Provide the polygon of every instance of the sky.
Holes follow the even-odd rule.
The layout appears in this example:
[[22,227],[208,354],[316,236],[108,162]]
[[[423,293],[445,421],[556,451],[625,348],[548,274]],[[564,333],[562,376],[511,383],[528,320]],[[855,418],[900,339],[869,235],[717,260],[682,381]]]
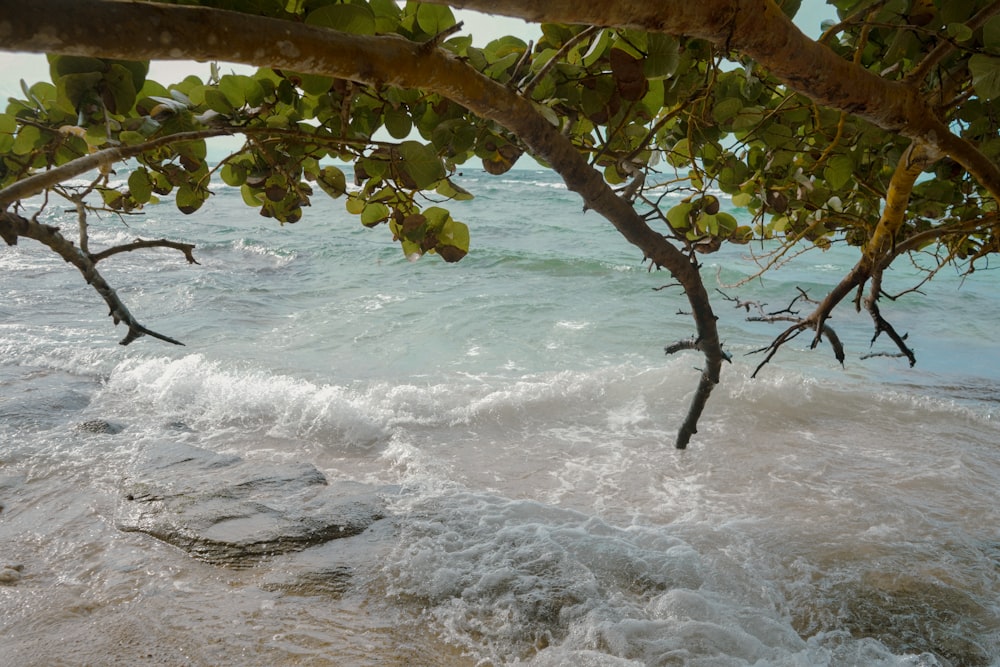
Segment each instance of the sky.
[[[0,52],[0,101],[12,96],[21,97],[19,81],[23,79],[30,84],[40,80],[49,81],[48,65],[44,55]],[[484,44],[503,35],[514,34],[529,39],[538,33],[537,29],[521,20],[481,14],[469,11],[456,11],[456,17],[465,24],[465,32],[473,35],[477,44]],[[208,64],[188,61],[159,61],[151,63],[149,77],[165,83],[180,81],[186,76],[193,73],[206,79],[210,70]],[[820,23],[824,19],[833,17],[833,10],[827,6],[825,0],[803,0],[796,22],[811,36],[818,36]],[[246,71],[250,69],[235,65],[222,64],[219,69],[224,73],[232,71]]]

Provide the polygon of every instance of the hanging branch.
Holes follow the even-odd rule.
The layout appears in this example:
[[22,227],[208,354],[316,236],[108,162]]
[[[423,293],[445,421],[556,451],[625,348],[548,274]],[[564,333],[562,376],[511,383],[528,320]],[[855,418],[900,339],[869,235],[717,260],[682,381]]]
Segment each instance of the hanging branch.
[[868,297],[864,300],[864,305],[874,321],[875,329],[874,334],[870,342],[870,348],[882,333],[886,333],[895,344],[900,352],[899,356],[905,356],[908,360],[911,368],[917,363],[914,351],[905,344],[906,334],[900,335],[888,321],[881,314],[877,301],[881,292],[882,274],[879,270],[871,278]]
[[742,308],[749,313],[751,307],[755,307],[760,314],[746,317],[747,321],[768,323],[789,322],[794,324],[777,336],[769,345],[752,351],[747,354],[767,353],[765,359],[756,367],[751,377],[755,377],[764,366],[768,364],[782,346],[807,329],[817,329],[817,322],[821,322],[811,347],[815,348],[821,338],[825,336],[831,347],[838,362],[843,365],[846,357],[843,345],[835,330],[828,324],[826,315],[820,319],[821,307],[806,317],[800,317],[797,310],[793,310],[793,306],[799,301],[816,304],[801,287],[797,287],[798,295],[783,309],[770,312],[763,311],[766,304],[750,301],[743,301],[717,290],[726,300],[734,303],[736,308]]
[[113,289],[98,272],[94,260],[61,235],[58,228],[40,223],[9,212],[0,212],[0,236],[10,245],[16,245],[18,237],[31,238],[45,245],[79,270],[88,284],[90,284],[106,302],[110,310],[109,314],[116,325],[122,321],[128,328],[128,332],[119,344],[127,345],[145,334],[175,345],[184,345],[177,340],[151,330],[140,324],[132,315]]

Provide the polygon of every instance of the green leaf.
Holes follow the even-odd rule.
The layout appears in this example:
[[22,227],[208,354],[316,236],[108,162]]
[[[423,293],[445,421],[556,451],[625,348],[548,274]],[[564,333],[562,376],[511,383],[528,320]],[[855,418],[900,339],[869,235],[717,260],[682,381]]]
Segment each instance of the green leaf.
[[346,184],[346,178],[343,172],[338,168],[331,166],[326,166],[319,174],[317,180],[324,191],[333,198],[337,198],[345,193],[347,189]]
[[205,103],[210,109],[224,115],[228,115],[232,113],[234,108],[228,97],[219,88],[208,88],[204,91]]
[[436,153],[430,148],[416,141],[406,141],[399,145],[399,153],[403,161],[402,167],[415,183],[417,189],[426,189],[434,185],[446,175],[444,167]]
[[108,95],[103,96],[109,111],[114,114],[125,114],[135,105],[136,95],[135,81],[131,70],[119,64],[113,64],[104,76],[104,82],[107,88]]
[[204,203],[207,197],[208,190],[196,189],[187,184],[183,184],[177,189],[175,202],[178,209],[185,214],[191,214],[198,210]]
[[977,94],[984,99],[989,100],[1000,98],[1000,57],[981,54],[976,54],[971,57],[968,64],[973,80],[973,85]]
[[228,162],[222,167],[220,175],[224,183],[232,187],[238,187],[242,185],[246,182],[247,172],[245,168],[242,164],[232,162]]
[[9,114],[0,114],[0,133],[12,135],[16,133],[17,127],[16,116]]
[[365,201],[356,195],[352,194],[348,196],[348,197],[345,203],[345,207],[348,212],[355,215],[360,215],[364,210],[366,203]]
[[11,150],[15,155],[27,155],[35,150],[36,146],[41,143],[41,132],[36,126],[26,125],[20,128],[14,140]]
[[362,208],[361,219],[362,224],[368,227],[372,227],[384,221],[388,218],[390,213],[389,209],[385,204],[379,203],[369,203]]
[[1000,53],[1000,16],[994,16],[983,26],[983,43],[985,48],[995,52]]
[[736,218],[730,214],[725,212],[720,212],[715,215],[718,230],[715,234],[727,237],[733,233],[738,227],[738,222]]
[[91,96],[96,100],[96,86],[104,76],[98,72],[68,74],[60,77],[56,81],[59,98],[68,102],[68,109],[74,111],[78,110],[85,99]]
[[669,35],[658,33],[649,33],[647,37],[647,48],[644,69],[645,76],[650,79],[661,79],[674,75],[680,61],[679,44],[676,38]]
[[719,100],[716,104],[713,110],[713,117],[717,123],[723,123],[737,115],[743,107],[743,101],[736,97]]
[[438,243],[435,247],[436,252],[447,262],[451,263],[459,261],[468,253],[470,245],[470,234],[468,226],[461,222],[454,220],[449,215],[437,236]]
[[384,117],[384,123],[387,130],[392,137],[396,139],[405,139],[410,133],[412,129],[412,120],[410,116],[404,112],[390,108],[386,110]]
[[50,66],[50,73],[53,80],[66,75],[84,73],[103,73],[106,68],[106,62],[98,58],[82,56],[62,55],[54,55],[50,54],[46,56]]
[[334,79],[327,76],[304,73],[293,73],[291,72],[287,75],[297,78],[299,82],[299,88],[307,94],[317,96],[325,94],[330,90],[334,83]]
[[689,139],[683,138],[675,143],[672,149],[667,155],[668,162],[675,167],[680,167],[690,165],[692,158],[692,154]]
[[739,208],[745,208],[749,206],[752,201],[753,197],[748,193],[740,192],[732,195],[732,201],[733,205]]
[[[253,107],[260,105],[264,98],[262,86],[254,78],[244,75],[222,75],[217,89],[222,92],[233,109],[238,109],[246,105]],[[207,93],[206,89],[206,102],[208,102]]]
[[604,54],[611,40],[612,31],[608,29],[602,29],[592,41],[590,46],[586,52],[582,55],[582,63],[585,67],[589,67],[597,62]]
[[470,200],[474,198],[472,194],[463,188],[454,183],[449,179],[445,178],[440,181],[436,189],[437,193],[445,197],[458,201]]
[[376,26],[375,17],[370,8],[364,5],[344,4],[329,4],[315,10],[308,15],[305,20],[306,24],[318,26],[355,34],[370,35],[375,34]]
[[668,222],[673,229],[680,230],[684,230],[690,227],[690,216],[693,206],[690,202],[683,202],[668,210],[666,217]]
[[850,156],[844,154],[840,154],[831,158],[824,169],[824,177],[828,182],[833,190],[838,190],[846,186],[851,180],[853,176],[854,163]]
[[439,124],[434,127],[431,136],[432,141],[436,149],[448,155],[455,155],[467,152],[474,146],[477,136],[476,128],[463,119],[452,119]]
[[152,183],[149,177],[148,171],[144,168],[140,168],[133,171],[128,180],[129,190],[133,198],[138,204],[143,204],[149,201],[152,194]]
[[264,199],[264,195],[263,192],[244,183],[241,187],[241,194],[245,204],[253,208],[259,207]]
[[968,26],[963,23],[958,22],[954,22],[947,25],[947,34],[958,42],[963,42],[967,41],[973,37],[973,31]]
[[450,8],[443,5],[419,4],[416,13],[416,17],[417,23],[421,30],[429,35],[434,36],[455,25],[456,21]]

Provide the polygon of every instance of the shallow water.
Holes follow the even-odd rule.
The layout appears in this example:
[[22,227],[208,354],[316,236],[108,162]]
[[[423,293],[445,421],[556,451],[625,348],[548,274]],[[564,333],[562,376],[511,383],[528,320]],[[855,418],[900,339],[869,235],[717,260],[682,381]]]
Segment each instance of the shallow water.
[[[243,209],[238,193],[222,188],[199,214],[186,218],[161,205],[126,229],[110,219],[94,230],[97,242],[164,236],[197,242],[198,267],[164,251],[118,257],[104,272],[143,323],[188,343],[179,349],[146,339],[122,349],[98,299],[62,262],[45,259],[29,242],[0,251],[5,299],[0,308],[0,564],[9,581],[0,585],[0,663],[12,665],[969,665],[1000,665],[1000,422],[1000,359],[990,334],[1000,325],[990,272],[963,283],[951,276],[883,309],[918,351],[917,369],[893,358],[857,359],[868,350],[869,323],[845,310],[833,320],[850,353],[844,369],[824,350],[798,341],[751,381],[759,356],[745,356],[778,332],[718,300],[723,334],[734,355],[689,451],[672,450],[673,437],[697,377],[695,356],[664,357],[662,346],[691,334],[681,299],[629,247],[546,174],[522,170],[499,178],[468,176],[463,184],[480,196],[452,212],[472,224],[474,251],[455,267],[430,257],[409,265],[382,229],[365,230],[333,203],[318,202],[301,223],[281,228]],[[310,461],[330,477],[390,486],[391,528],[235,570],[205,563],[153,538],[114,527],[123,475],[138,452],[166,440],[260,461]],[[802,285],[819,295],[851,257],[838,250],[806,256],[772,276],[725,292],[785,305]],[[740,252],[705,258],[705,273],[729,285],[753,270]],[[79,426],[98,419],[121,429],[116,433],[94,433]],[[901,269],[888,288],[901,290],[912,275]]]

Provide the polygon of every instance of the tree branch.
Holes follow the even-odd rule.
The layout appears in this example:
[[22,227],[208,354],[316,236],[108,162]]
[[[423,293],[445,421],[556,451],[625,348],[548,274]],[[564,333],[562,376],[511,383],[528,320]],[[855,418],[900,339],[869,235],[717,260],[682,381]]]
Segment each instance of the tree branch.
[[825,106],[858,116],[883,129],[925,142],[952,157],[970,172],[996,199],[1000,201],[1000,168],[969,142],[954,135],[938,117],[930,101],[915,81],[900,82],[883,78],[856,63],[843,59],[832,50],[803,34],[772,0],[662,0],[656,3],[645,0],[619,0],[613,3],[582,3],[575,0],[548,0],[544,3],[533,0],[425,0],[432,3],[520,18],[530,21],[624,27],[706,39],[724,48],[737,51],[753,59],[790,88]]
[[199,264],[193,256],[194,245],[172,241],[164,239],[154,240],[147,240],[137,239],[135,242],[114,246],[97,253],[87,255],[91,260],[95,264],[113,255],[125,252],[129,252],[140,249],[158,247],[164,247],[179,250],[184,254],[185,258],[189,264]]
[[[698,390],[675,442],[678,448],[686,447],[712,387],[717,383],[724,358],[713,311],[696,263],[649,226],[629,202],[617,196],[569,140],[518,93],[478,73],[465,62],[439,49],[423,49],[421,45],[393,35],[367,36],[342,33],[310,25],[203,7],[106,0],[34,0],[31,12],[25,11],[19,0],[0,0],[0,50],[41,51],[109,58],[226,61],[336,77],[372,85],[389,85],[435,92],[463,106],[484,119],[493,120],[515,134],[533,154],[549,164],[584,201],[585,207],[602,215],[655,266],[667,269],[685,288],[705,359]],[[260,39],[263,34],[278,36],[274,41]]]
[[532,91],[538,84],[561,59],[568,51],[581,41],[598,31],[597,26],[588,26],[565,42],[560,48],[539,70],[528,82],[522,89],[522,95],[530,100]]
[[15,245],[18,237],[31,238],[45,245],[79,270],[88,284],[90,284],[106,302],[110,310],[109,314],[116,325],[121,322],[126,324],[128,331],[119,344],[127,345],[145,334],[175,345],[184,345],[179,341],[151,330],[140,324],[97,270],[94,261],[61,235],[58,228],[43,224],[2,210],[0,214],[0,234],[9,245]]
[[900,336],[893,327],[881,314],[877,301],[881,292],[882,274],[879,270],[873,274],[869,288],[869,294],[865,301],[865,306],[874,321],[875,331],[870,343],[871,348],[882,333],[886,333],[900,351],[901,355],[907,357],[911,368],[917,363],[914,351],[905,344],[906,335]]
[[[13,202],[33,196],[60,183],[95,169],[109,167],[116,162],[128,159],[162,146],[181,142],[233,134],[235,130],[227,128],[192,131],[163,136],[140,144],[106,148],[70,161],[58,167],[41,172],[15,182],[0,191],[0,208],[4,208]],[[2,17],[3,3],[0,1],[0,17]]]
[[[921,85],[934,67],[950,54],[955,52],[957,48],[955,42],[947,39],[942,41],[922,59],[919,63],[906,77],[907,82],[914,85]],[[975,15],[967,21],[965,25],[974,32],[980,29],[992,17],[1000,14],[1000,1],[996,1],[982,9]]]

